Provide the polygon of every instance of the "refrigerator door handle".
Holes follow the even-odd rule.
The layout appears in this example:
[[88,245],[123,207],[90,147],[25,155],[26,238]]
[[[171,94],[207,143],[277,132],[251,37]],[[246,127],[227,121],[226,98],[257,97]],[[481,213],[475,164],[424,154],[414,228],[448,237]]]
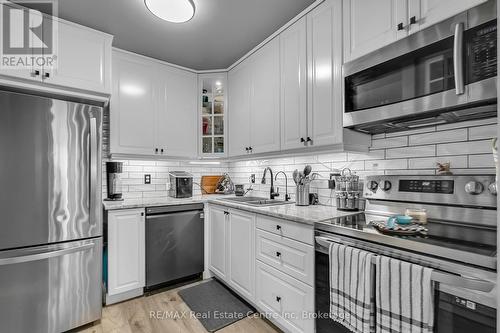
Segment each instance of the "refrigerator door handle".
[[50,251],[31,254],[26,255],[22,256],[17,256],[5,258],[0,258],[0,266],[14,264],[29,262],[47,259],[51,258],[58,257],[69,254],[82,251],[93,248],[95,245],[94,241],[89,243],[81,244],[79,245],[65,248],[61,248]]
[[[97,153],[98,149],[97,136],[97,122],[96,118],[92,117],[90,119],[90,173],[90,186],[89,191],[90,195],[89,200],[90,216],[95,218],[95,214],[92,212],[95,212],[98,204],[96,201],[97,192],[97,162],[98,158]],[[98,221],[91,221],[91,223],[95,223]]]

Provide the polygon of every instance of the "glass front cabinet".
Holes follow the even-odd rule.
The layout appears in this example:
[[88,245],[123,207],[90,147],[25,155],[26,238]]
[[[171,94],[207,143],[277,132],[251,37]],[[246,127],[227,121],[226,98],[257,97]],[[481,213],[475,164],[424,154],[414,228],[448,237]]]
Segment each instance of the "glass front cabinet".
[[199,119],[200,143],[200,157],[216,157],[227,156],[227,137],[226,133],[227,115],[227,95],[226,91],[227,85],[226,73],[213,73],[209,74],[203,74],[199,75],[200,105]]

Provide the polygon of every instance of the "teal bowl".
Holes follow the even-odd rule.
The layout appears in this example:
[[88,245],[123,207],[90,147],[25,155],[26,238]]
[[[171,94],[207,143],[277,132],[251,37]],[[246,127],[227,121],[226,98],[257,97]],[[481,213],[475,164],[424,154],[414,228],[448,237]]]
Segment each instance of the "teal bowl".
[[413,219],[412,217],[404,215],[396,215],[388,218],[387,225],[388,227],[393,228],[395,224],[396,223],[402,225],[406,225],[411,223]]

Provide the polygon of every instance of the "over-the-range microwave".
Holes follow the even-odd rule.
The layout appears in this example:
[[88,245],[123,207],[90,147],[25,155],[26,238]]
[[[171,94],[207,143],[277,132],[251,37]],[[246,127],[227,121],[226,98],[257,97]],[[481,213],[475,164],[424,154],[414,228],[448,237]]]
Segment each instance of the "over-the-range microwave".
[[374,134],[399,131],[446,123],[492,117],[497,115],[497,35],[496,0],[488,2],[352,61],[344,65],[343,70],[345,88],[344,127]]

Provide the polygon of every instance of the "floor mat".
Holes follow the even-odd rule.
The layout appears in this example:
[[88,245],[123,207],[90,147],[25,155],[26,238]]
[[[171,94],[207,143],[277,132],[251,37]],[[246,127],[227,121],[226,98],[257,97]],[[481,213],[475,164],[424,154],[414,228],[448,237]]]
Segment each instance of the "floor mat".
[[255,312],[250,306],[241,300],[219,282],[215,279],[180,291],[178,293],[191,310],[195,313],[196,317],[209,332],[214,332],[222,328],[242,319]]

